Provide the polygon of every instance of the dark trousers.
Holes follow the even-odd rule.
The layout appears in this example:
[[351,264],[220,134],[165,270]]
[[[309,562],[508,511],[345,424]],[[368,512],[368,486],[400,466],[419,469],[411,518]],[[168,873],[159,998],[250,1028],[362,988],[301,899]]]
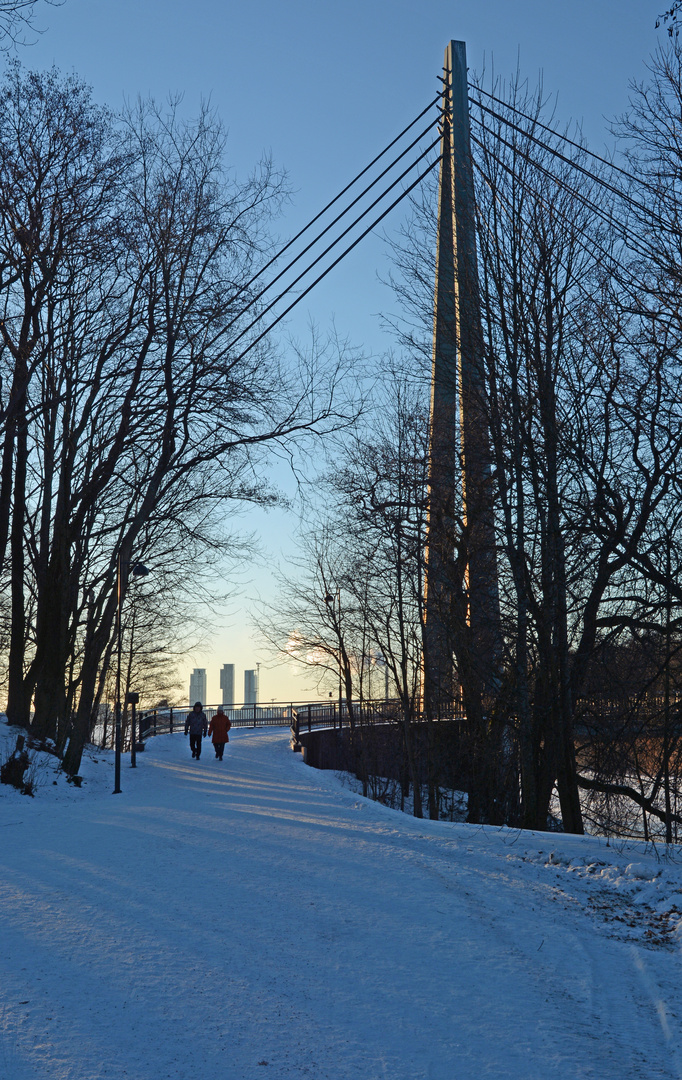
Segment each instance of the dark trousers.
[[190,733],[189,737],[190,741],[190,747],[193,754],[196,753],[196,756],[199,757],[201,753],[202,739],[202,733],[194,734]]
[[225,746],[225,742],[221,743],[215,742],[213,744],[216,753],[216,757],[222,760]]

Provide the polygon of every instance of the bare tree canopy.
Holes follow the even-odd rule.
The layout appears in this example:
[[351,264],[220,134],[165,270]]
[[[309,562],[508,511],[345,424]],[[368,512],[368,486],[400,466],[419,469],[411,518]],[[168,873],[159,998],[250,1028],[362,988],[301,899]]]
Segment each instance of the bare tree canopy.
[[[89,89],[76,76],[28,72],[13,60],[0,87],[0,557],[7,600],[2,627],[8,639],[8,717],[33,731],[35,737],[55,739],[73,773],[105,690],[115,634],[117,568],[139,559],[157,568],[155,588],[130,599],[124,622],[129,672],[135,670],[133,640],[164,667],[164,642],[184,640],[189,596],[199,596],[212,573],[214,596],[216,556],[244,551],[227,528],[232,509],[250,502],[268,506],[276,497],[264,473],[270,453],[344,425],[348,416],[338,391],[348,362],[334,347],[284,356],[247,324],[253,319],[253,276],[270,254],[270,223],[287,194],[285,179],[266,158],[242,181],[226,167],[226,134],[216,115],[206,106],[194,121],[182,117],[176,102],[163,109],[148,100],[118,116],[92,103]],[[128,591],[128,574],[123,571],[121,600]],[[180,633],[172,633],[173,619],[181,619]]]
[[38,9],[44,4],[51,6],[60,6],[66,0],[0,0],[0,49],[6,50],[16,45],[29,44],[31,32],[39,32],[39,28],[36,23],[36,19],[39,13]]
[[659,16],[655,24],[657,29],[661,24],[661,19],[667,26],[667,32],[670,37],[677,36],[679,32],[679,24],[681,16],[682,6],[682,0],[675,0],[671,7]]

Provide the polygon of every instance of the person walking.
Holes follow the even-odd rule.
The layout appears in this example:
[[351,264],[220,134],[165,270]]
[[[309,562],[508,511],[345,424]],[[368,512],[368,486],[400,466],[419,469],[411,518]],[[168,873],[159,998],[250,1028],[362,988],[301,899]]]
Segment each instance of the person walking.
[[194,703],[193,711],[187,714],[185,726],[185,736],[189,733],[190,743],[193,758],[199,759],[201,755],[202,735],[207,735],[207,718],[203,710],[201,701],[198,701]]
[[223,756],[225,745],[229,740],[228,733],[231,727],[231,722],[224,712],[223,706],[219,706],[215,716],[211,719],[207,734],[212,735],[212,740],[217,760],[223,760]]

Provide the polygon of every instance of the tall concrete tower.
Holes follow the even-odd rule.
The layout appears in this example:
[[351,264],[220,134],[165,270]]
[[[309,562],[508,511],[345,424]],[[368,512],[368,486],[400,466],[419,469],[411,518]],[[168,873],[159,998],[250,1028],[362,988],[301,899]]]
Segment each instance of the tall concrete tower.
[[200,668],[194,668],[190,677],[189,694],[189,702],[192,706],[197,700],[206,705],[207,697],[207,684],[206,669]]
[[234,703],[234,684],[235,668],[234,664],[224,664],[220,673],[220,686],[222,693],[222,704],[226,706],[232,706]]
[[257,704],[257,682],[255,669],[244,670],[244,703],[249,704]]

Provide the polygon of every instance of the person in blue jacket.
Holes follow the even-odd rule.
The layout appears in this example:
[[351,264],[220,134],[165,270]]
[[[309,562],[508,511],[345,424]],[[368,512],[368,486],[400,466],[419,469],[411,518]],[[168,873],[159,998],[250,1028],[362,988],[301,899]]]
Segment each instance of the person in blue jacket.
[[198,701],[194,703],[193,711],[187,714],[185,726],[185,735],[189,733],[190,745],[193,758],[199,759],[201,755],[202,735],[206,737],[208,725],[207,718],[203,710],[201,701]]

